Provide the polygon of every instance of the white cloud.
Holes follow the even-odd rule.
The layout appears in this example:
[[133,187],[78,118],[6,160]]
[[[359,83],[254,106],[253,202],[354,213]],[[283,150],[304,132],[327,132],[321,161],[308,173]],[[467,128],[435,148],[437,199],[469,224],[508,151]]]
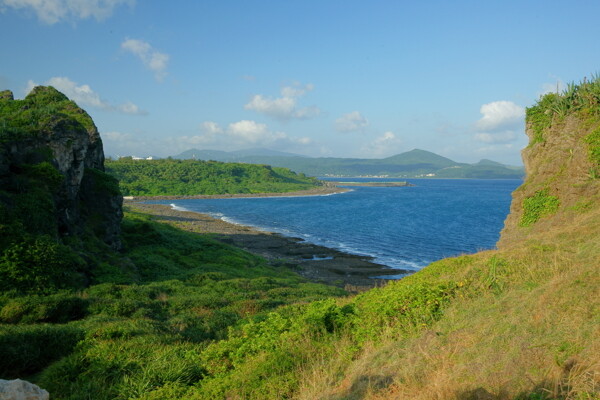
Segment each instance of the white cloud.
[[[99,95],[87,84],[80,85],[66,77],[51,77],[45,84],[53,87],[61,92],[81,106],[88,106],[109,111],[114,111],[128,114],[143,115],[148,114],[130,101],[120,105],[112,105],[101,99]],[[30,79],[27,84],[26,93],[28,93],[38,84]]]
[[392,155],[398,152],[402,144],[402,140],[396,137],[395,133],[388,131],[382,135],[378,137],[372,142],[366,146],[365,146],[360,150],[364,153],[371,156],[379,157]]
[[495,101],[497,102],[488,103],[481,106],[480,112],[484,116],[476,122],[476,127],[478,130],[487,132],[501,130],[514,127],[518,125],[522,125],[525,117],[525,109],[509,101]]
[[148,113],[142,110],[135,104],[131,102],[127,102],[121,105],[117,106],[116,105],[116,109],[121,112],[128,114],[131,114],[144,115]]
[[517,133],[524,128],[525,109],[509,101],[495,101],[497,102],[488,103],[481,106],[480,111],[482,118],[475,123],[476,134],[474,135],[475,140],[488,144],[502,144],[515,141],[518,137]]
[[313,141],[307,137],[291,137],[283,132],[275,132],[270,130],[266,124],[261,123],[251,120],[242,120],[237,122],[231,123],[225,128],[212,121],[205,121],[200,126],[201,134],[193,136],[185,136],[173,139],[177,142],[175,145],[181,148],[186,145],[209,146],[212,148],[222,148],[227,150],[252,147],[265,147],[278,149],[301,148],[312,145]]
[[148,43],[144,41],[135,39],[127,39],[121,44],[121,48],[133,54],[139,58],[146,67],[153,71],[157,80],[162,81],[167,73],[167,65],[170,57],[167,53],[162,53],[156,50]]
[[262,124],[251,120],[241,120],[241,121],[229,124],[227,131],[228,136],[239,141],[251,144],[264,143],[268,143],[287,136],[283,133],[279,132],[273,132],[269,131],[266,124]]
[[255,111],[280,120],[301,119],[309,119],[320,115],[321,111],[318,107],[314,106],[301,108],[297,108],[297,99],[303,96],[314,89],[314,85],[308,84],[303,86],[297,84],[281,88],[281,97],[275,98],[267,97],[259,94],[253,96],[251,100],[244,106],[245,109]]
[[31,10],[35,12],[39,20],[48,24],[54,24],[63,21],[93,18],[97,20],[102,20],[107,18],[112,15],[114,8],[123,5],[134,6],[136,0],[0,0],[0,11],[8,7],[15,9]]
[[335,121],[335,127],[337,131],[342,132],[347,132],[360,131],[367,127],[369,124],[368,120],[358,111],[353,111],[342,116]]

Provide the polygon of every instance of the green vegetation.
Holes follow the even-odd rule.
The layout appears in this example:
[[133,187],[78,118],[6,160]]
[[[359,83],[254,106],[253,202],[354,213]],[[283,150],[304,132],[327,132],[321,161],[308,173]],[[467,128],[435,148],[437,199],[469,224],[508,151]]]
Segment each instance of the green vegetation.
[[124,158],[115,161],[106,161],[106,171],[118,179],[122,193],[127,196],[191,195],[212,194],[219,194],[285,192],[304,190],[313,188],[319,184],[316,179],[307,177],[302,174],[297,174],[285,168],[275,168],[265,165],[257,165],[208,161],[162,159],[158,160],[135,160]]
[[[123,250],[113,251],[86,228],[78,235],[62,236],[55,218],[54,201],[65,178],[54,168],[45,148],[24,156],[24,162],[4,168],[0,189],[0,352],[0,378],[25,378],[41,385],[57,400],[111,399],[311,399],[539,399],[584,400],[599,398],[600,339],[598,333],[600,318],[598,260],[600,256],[600,209],[597,204],[599,181],[585,178],[584,185],[575,186],[560,159],[551,165],[564,172],[554,177],[550,168],[542,184],[528,176],[527,190],[538,190],[524,200],[522,218],[513,225],[530,226],[544,217],[544,229],[520,229],[527,235],[493,251],[441,260],[412,275],[352,297],[341,289],[306,281],[291,270],[270,265],[264,259],[216,241],[209,235],[187,232],[130,210],[122,223]],[[234,165],[167,160],[156,162],[125,160],[111,163],[123,165],[132,178],[142,180],[149,190],[183,190],[205,168],[225,168],[234,178],[245,174]],[[559,102],[551,96],[541,100],[548,107],[528,112],[528,118],[536,118],[533,141],[543,141],[556,119],[566,117],[562,110],[588,115],[582,121],[596,121],[600,108],[591,95],[596,91],[571,88],[568,98],[577,103]],[[85,171],[95,192],[117,193],[116,180],[98,170],[89,169]],[[591,161],[597,160],[597,129],[590,125],[578,137],[587,144]],[[204,178],[222,191],[241,186],[242,181]],[[258,178],[270,177],[268,168],[255,171]],[[573,199],[567,198],[578,190],[585,194]],[[552,196],[548,187],[548,175],[553,181]],[[568,151],[560,151],[558,156],[569,157]],[[172,182],[160,187],[159,180]]]
[[525,198],[523,202],[523,214],[520,222],[520,226],[525,227],[530,226],[543,217],[555,213],[559,206],[560,202],[557,196],[549,195],[549,189],[538,190],[533,196]]
[[134,264],[135,274],[127,276],[118,269],[101,271],[95,278],[100,283],[76,292],[55,290],[44,295],[20,294],[13,290],[5,290],[0,298],[0,353],[11,354],[0,362],[0,377],[9,378],[42,372],[36,379],[58,399],[81,399],[93,390],[96,399],[135,398],[167,383],[192,384],[206,376],[206,369],[197,359],[210,342],[225,338],[234,327],[269,319],[269,312],[283,306],[339,296],[346,293],[341,289],[308,282],[288,269],[271,267],[261,258],[215,241],[209,237],[187,232],[153,221],[145,215],[128,213],[123,223],[124,256]]
[[14,100],[6,96],[0,96],[0,142],[20,138],[42,135],[51,131],[54,127],[61,126],[61,129],[75,129],[77,124],[88,130],[95,129],[94,123],[88,114],[71,101],[64,95],[52,87],[36,87],[22,100]]
[[599,127],[586,136],[585,141],[589,148],[588,152],[590,161],[592,161],[593,165],[591,168],[590,175],[593,179],[600,179],[600,127]]
[[596,119],[600,117],[600,75],[594,74],[590,80],[584,79],[584,81],[578,84],[572,83],[568,84],[566,89],[560,93],[549,93],[541,97],[539,101],[533,106],[526,109],[526,122],[530,126],[534,135],[530,145],[544,141],[543,132],[554,123],[563,120],[567,115],[576,113],[582,116],[583,121],[591,118]]

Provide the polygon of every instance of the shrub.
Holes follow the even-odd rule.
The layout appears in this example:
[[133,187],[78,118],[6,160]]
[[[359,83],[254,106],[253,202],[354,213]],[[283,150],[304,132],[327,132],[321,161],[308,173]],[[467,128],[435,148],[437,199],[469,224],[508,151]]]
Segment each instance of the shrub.
[[13,378],[38,372],[49,365],[53,361],[69,354],[75,346],[84,336],[83,330],[74,327],[62,325],[43,325],[0,326],[0,364],[0,378]]
[[0,256],[0,290],[6,290],[15,289],[22,292],[50,293],[62,288],[74,287],[77,283],[76,271],[81,267],[82,262],[79,258],[69,247],[65,246],[48,236],[29,237],[6,248]]
[[88,301],[78,296],[68,293],[60,293],[55,295],[45,296],[31,296],[19,297],[8,301],[0,310],[0,321],[7,323],[33,323],[40,322],[63,323],[84,318],[87,312]]

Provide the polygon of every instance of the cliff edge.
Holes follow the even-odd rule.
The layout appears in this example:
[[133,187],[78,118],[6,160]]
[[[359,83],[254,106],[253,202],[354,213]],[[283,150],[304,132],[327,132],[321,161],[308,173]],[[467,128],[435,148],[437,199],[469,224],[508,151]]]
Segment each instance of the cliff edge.
[[[113,250],[121,249],[120,226],[122,215],[122,198],[116,180],[104,172],[104,156],[101,138],[91,117],[63,94],[52,87],[37,86],[22,100],[15,100],[11,91],[0,91],[0,234],[0,277],[8,288],[34,289],[42,284],[23,283],[23,272],[33,265],[40,269],[79,270],[81,276],[89,275],[90,266],[84,267],[89,239],[99,240]],[[56,273],[54,284],[60,285],[60,274]]]
[[498,245],[500,249],[508,248],[529,238],[572,223],[581,215],[597,207],[600,191],[600,79],[595,79],[589,82],[585,81],[578,85],[571,85],[563,94],[549,93],[542,97],[534,106],[527,109],[526,120],[526,131],[531,143],[521,152],[527,173],[525,181],[513,194],[510,213],[506,220]]

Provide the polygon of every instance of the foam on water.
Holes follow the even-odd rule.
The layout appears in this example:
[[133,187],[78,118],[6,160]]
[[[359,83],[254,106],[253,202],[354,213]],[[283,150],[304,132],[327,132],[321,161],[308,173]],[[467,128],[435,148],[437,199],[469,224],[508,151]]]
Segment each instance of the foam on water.
[[173,210],[185,212],[188,211],[192,211],[177,205],[173,203],[170,204],[170,205]]

